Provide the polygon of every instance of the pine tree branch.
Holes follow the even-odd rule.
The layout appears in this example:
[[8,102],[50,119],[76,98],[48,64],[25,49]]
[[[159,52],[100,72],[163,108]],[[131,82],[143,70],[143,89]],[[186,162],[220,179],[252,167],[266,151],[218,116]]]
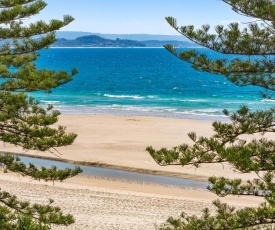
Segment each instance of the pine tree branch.
[[232,122],[233,123],[228,123],[214,122],[213,125],[214,134],[210,138],[202,137],[197,137],[195,133],[189,133],[189,138],[195,143],[192,145],[185,144],[168,149],[164,148],[157,150],[151,147],[147,147],[146,149],[156,162],[161,165],[191,165],[198,167],[203,163],[218,163],[227,162],[240,172],[247,173],[253,171],[257,172],[262,171],[269,171],[275,169],[275,158],[273,153],[275,152],[275,141],[262,138],[258,140],[254,139],[248,142],[238,138],[244,134],[250,134],[250,135],[258,133],[263,134],[267,132],[275,132],[274,124],[275,126],[275,108],[265,111],[261,111],[251,112],[247,107],[243,106],[236,112],[230,115],[228,111],[224,111],[225,115],[229,116]]
[[263,28],[259,27],[257,23],[250,23],[247,28],[241,31],[238,23],[231,23],[228,25],[228,29],[226,29],[221,25],[215,26],[216,34],[209,34],[210,26],[208,25],[203,25],[201,29],[195,30],[193,26],[183,26],[179,27],[175,18],[171,17],[166,17],[167,22],[178,32],[190,40],[199,45],[222,54],[234,54],[242,56],[265,55],[271,55],[275,54],[275,48],[274,43],[275,39],[271,29],[267,28]]
[[12,213],[16,213],[14,219],[18,214],[22,214],[25,216],[31,216],[31,218],[36,220],[36,222],[46,224],[55,224],[67,226],[75,222],[71,215],[65,215],[61,212],[59,207],[53,207],[50,205],[54,202],[51,199],[49,205],[42,205],[34,204],[32,205],[28,202],[20,202],[17,198],[16,196],[13,196],[6,192],[0,192],[0,203],[4,204],[4,205],[14,211]]
[[238,210],[235,210],[235,208],[226,204],[221,203],[219,200],[212,202],[216,208],[216,215],[210,215],[208,208],[204,210],[201,217],[193,216],[189,216],[184,213],[183,212],[180,219],[175,219],[171,217],[167,220],[167,224],[165,224],[160,228],[161,230],[184,229],[192,230],[203,229],[221,229],[225,230],[240,229],[255,229],[254,227],[260,226],[265,227],[263,226],[269,225],[275,223],[273,207],[268,205],[264,203],[257,208],[246,208]]
[[27,39],[21,42],[24,44],[20,44],[19,41],[17,44],[13,44],[15,45],[15,49],[14,50],[11,46],[3,45],[0,48],[0,57],[15,56],[32,53],[48,46],[55,42],[55,37],[54,33],[52,33],[48,35],[43,37],[39,40],[31,39]]
[[252,62],[248,60],[243,60],[236,58],[232,60],[220,59],[212,60],[208,58],[205,54],[200,54],[193,50],[191,51],[183,51],[178,54],[174,47],[170,45],[166,45],[165,48],[173,54],[180,59],[192,64],[192,67],[199,71],[204,72],[208,72],[214,74],[219,74],[223,75],[230,81],[234,84],[240,86],[249,86],[247,85],[258,86],[268,90],[275,91],[275,76],[274,74],[275,70],[274,68],[275,60],[256,60]]
[[232,7],[232,10],[241,15],[244,16],[256,18],[259,18],[266,21],[273,21],[274,17],[274,14],[272,14],[272,8],[274,8],[274,2],[270,0],[244,0],[246,1],[240,0],[221,0],[225,3]]
[[[0,139],[1,141],[21,146],[26,149],[34,149],[44,151],[49,150],[58,146],[63,146],[71,144],[76,139],[76,134],[71,133],[67,134],[65,128],[61,126],[55,129],[52,125],[56,123],[60,114],[59,112],[52,111],[52,107],[43,110],[33,98],[29,98],[18,90],[27,91],[43,90],[50,92],[52,88],[56,87],[70,81],[77,72],[74,68],[70,74],[64,71],[38,70],[34,62],[38,57],[37,51],[50,46],[56,40],[54,31],[55,31],[68,24],[74,19],[70,16],[64,16],[63,20],[50,20],[48,23],[41,21],[24,25],[23,20],[28,17],[39,13],[47,4],[41,0],[0,0],[0,24],[4,24],[0,29],[0,41],[2,41],[0,48],[0,77],[5,80],[1,81],[0,98]],[[47,205],[30,204],[29,202],[21,202],[16,197],[4,192],[0,192],[0,229],[38,229],[49,230],[51,224],[60,225],[68,225],[74,222],[72,215],[63,215],[59,207],[51,207],[52,201]],[[82,170],[78,167],[74,169],[64,169],[60,170],[53,166],[49,168],[42,167],[39,169],[32,164],[26,165],[17,158],[5,155],[0,155],[0,164],[4,166],[7,171],[11,171],[23,176],[28,176],[34,179],[39,180],[51,181],[62,180],[79,174]],[[35,35],[40,35],[39,39],[34,38]]]
[[37,0],[32,3],[20,5],[21,4],[18,4],[15,6],[11,8],[5,8],[0,11],[0,24],[4,24],[12,22],[18,20],[30,17],[31,16],[37,14],[46,7],[47,4],[43,1],[41,0]]
[[53,182],[59,180],[57,181],[62,181],[68,178],[74,177],[83,171],[79,168],[81,167],[76,167],[73,169],[68,168],[64,169],[58,169],[57,167],[53,166],[50,168],[41,167],[41,169],[39,169],[32,164],[27,165],[21,162],[19,157],[12,156],[7,154],[0,154],[0,163],[5,166],[6,170],[12,171],[13,172],[18,173],[22,176],[28,176],[36,180],[52,181]]
[[40,38],[47,34],[55,31],[68,24],[74,20],[74,18],[70,16],[66,15],[65,15],[63,19],[63,21],[57,20],[52,20],[48,23],[47,23],[43,21],[38,21],[34,23],[30,23],[30,24],[26,26],[22,26],[21,23],[13,23],[10,28],[0,28],[0,40],[5,41],[3,40],[12,39],[23,39],[32,37],[38,35],[40,36]]
[[16,5],[23,4],[23,5],[31,3],[35,1],[38,1],[36,0],[12,0],[14,1],[6,0],[1,0],[0,4],[0,8],[5,8],[3,9],[15,7]]
[[[200,166],[201,162],[214,163],[219,160],[228,162],[235,169],[243,173],[255,172],[258,178],[251,181],[244,182],[239,179],[231,179],[212,177],[208,181],[212,184],[207,188],[219,196],[235,195],[256,196],[263,197],[267,201],[256,208],[236,209],[219,201],[212,202],[216,207],[216,214],[212,215],[207,207],[201,216],[189,216],[183,213],[180,219],[169,218],[166,224],[162,226],[162,230],[177,229],[186,229],[190,230],[205,229],[268,229],[275,224],[275,201],[274,197],[275,191],[275,140],[258,137],[252,140],[244,139],[244,135],[275,133],[275,107],[266,111],[260,110],[252,112],[244,105],[239,110],[231,115],[224,109],[224,114],[230,118],[231,123],[216,122],[212,123],[214,134],[210,137],[197,137],[196,133],[190,133],[189,138],[193,141],[193,145],[184,144],[170,149],[163,148],[158,151],[149,146],[147,150],[158,164],[163,165],[175,164]],[[275,4],[273,0],[221,0],[231,6],[233,10],[239,14],[249,17],[255,17],[257,21],[262,21],[261,25],[253,21],[249,22],[246,29],[240,29],[238,23],[230,23],[227,28],[220,26],[215,26],[216,34],[209,33],[210,25],[205,25],[195,31],[194,26],[178,26],[176,20],[172,17],[166,17],[168,23],[181,34],[197,44],[222,54],[234,54],[239,56],[228,56],[224,58],[212,59],[206,54],[202,54],[193,50],[189,51],[179,52],[171,44],[164,47],[178,58],[191,64],[198,71],[224,75],[228,80],[238,86],[257,86],[270,91],[275,91],[275,44]]]

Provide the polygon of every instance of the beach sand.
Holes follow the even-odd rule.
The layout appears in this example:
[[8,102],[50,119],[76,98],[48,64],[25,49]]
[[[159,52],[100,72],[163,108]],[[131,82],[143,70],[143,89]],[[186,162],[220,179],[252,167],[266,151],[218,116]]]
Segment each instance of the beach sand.
[[[192,214],[199,213],[204,207],[212,207],[210,202],[218,197],[204,190],[184,189],[166,186],[154,185],[98,178],[91,178],[80,176],[69,179],[62,183],[56,183],[53,187],[51,183],[33,181],[29,178],[20,178],[13,174],[1,174],[0,178],[1,188],[31,202],[46,202],[48,197],[54,199],[56,204],[61,206],[64,211],[73,214],[77,223],[66,229],[155,229],[155,224],[163,223],[169,216],[179,216],[182,211]],[[175,166],[159,166],[144,149],[151,145],[156,148],[165,147],[170,147],[184,143],[191,143],[187,136],[189,132],[196,131],[199,136],[204,135],[208,136],[213,133],[210,122],[150,117],[138,117],[102,115],[62,115],[58,124],[67,126],[67,130],[78,134],[76,141],[70,146],[58,148],[59,156],[49,152],[35,152],[31,151],[25,152],[20,149],[6,144],[0,147],[3,151],[14,152],[26,155],[49,158],[59,158],[71,162],[84,162],[111,168],[194,179],[202,181],[206,181],[209,176],[224,176],[233,178],[240,177],[245,179],[254,177],[253,174],[241,174],[234,171],[228,164],[206,164],[199,168]],[[240,207],[255,206],[263,199],[252,197],[233,197],[229,196],[222,200]]]
[[242,174],[234,171],[230,165],[226,164],[205,164],[198,168],[190,166],[183,167],[181,166],[160,166],[156,163],[145,149],[148,146],[152,146],[157,149],[164,147],[171,147],[185,143],[192,143],[187,134],[192,131],[196,131],[198,136],[209,136],[213,133],[212,129],[211,122],[165,118],[153,117],[142,117],[118,116],[108,115],[104,116],[100,115],[61,115],[58,124],[67,126],[67,131],[76,133],[78,136],[73,145],[57,148],[58,152],[45,152],[25,151],[19,148],[6,144],[1,145],[1,151],[13,152],[43,158],[64,160],[68,162],[82,163],[104,167],[118,169],[171,176],[175,176],[203,181],[207,181],[207,177],[215,175],[236,178],[234,177],[251,178],[249,174]]
[[[208,207],[213,211],[212,201],[218,199],[215,195],[207,191],[190,189],[181,189],[173,187],[147,184],[135,183],[94,178],[87,178],[79,176],[67,180],[61,183],[57,181],[55,184],[35,181],[25,178],[19,177],[13,174],[4,174],[0,173],[0,178],[1,188],[17,196],[21,199],[42,204],[48,204],[48,198],[54,199],[54,205],[60,206],[63,212],[73,214],[76,221],[73,225],[66,227],[57,226],[52,228],[57,230],[61,229],[78,230],[115,230],[126,230],[130,229],[137,230],[153,230],[158,226],[166,221],[169,216],[178,217],[183,211],[191,215],[200,214],[201,210]],[[256,206],[262,199],[254,197],[233,197],[229,196],[220,200],[227,202],[240,208],[248,206]]]

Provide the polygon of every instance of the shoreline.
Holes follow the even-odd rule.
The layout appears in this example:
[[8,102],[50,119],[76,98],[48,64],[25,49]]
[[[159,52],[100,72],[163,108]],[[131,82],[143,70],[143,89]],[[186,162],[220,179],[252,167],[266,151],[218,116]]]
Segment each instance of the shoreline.
[[76,107],[71,106],[59,108],[55,106],[56,109],[61,112],[62,115],[82,115],[103,116],[119,116],[140,117],[147,117],[160,118],[175,119],[195,121],[202,122],[211,122],[211,123],[216,121],[227,122],[231,122],[229,118],[223,115],[209,114],[196,114],[188,113],[184,114],[178,113],[160,112],[156,111],[152,112],[148,111],[144,112],[145,111],[139,112],[141,111],[130,111],[118,109],[117,111],[103,111],[103,109],[98,109],[100,110],[96,111],[95,112],[93,108],[93,112],[89,111],[86,107],[86,110],[78,110],[74,108]]

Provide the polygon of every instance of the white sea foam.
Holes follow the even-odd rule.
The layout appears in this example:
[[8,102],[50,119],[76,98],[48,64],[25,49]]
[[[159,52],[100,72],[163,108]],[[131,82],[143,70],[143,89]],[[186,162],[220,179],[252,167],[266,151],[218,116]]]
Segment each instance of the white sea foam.
[[176,110],[177,109],[167,108],[169,109],[164,109],[164,111],[171,112],[175,112]]
[[150,95],[148,96],[147,97],[147,98],[152,99],[159,99],[159,97],[158,96]]
[[41,100],[40,102],[48,105],[49,104],[62,104],[62,102],[58,101],[51,101],[45,100]]
[[180,100],[178,101],[192,102],[210,102],[208,100],[204,99],[187,99],[185,100]]
[[125,98],[140,99],[144,99],[144,97],[137,95],[118,95],[104,94],[103,96],[111,98]]
[[275,103],[275,99],[264,99],[261,101],[266,102],[270,102]]
[[146,98],[155,100],[164,101],[171,101],[186,102],[209,102],[209,100],[205,99],[188,99],[172,98],[162,98],[157,96],[149,95],[151,96],[146,96]]
[[116,109],[127,111],[147,112],[168,112],[173,113],[192,114],[200,114],[209,115],[211,114],[220,116],[222,113],[222,109],[209,109],[211,108],[206,109],[188,110],[186,110],[182,111],[182,110],[178,108],[164,107],[150,107],[142,106],[124,105],[113,104],[111,105],[103,105],[105,106],[98,105],[94,106],[98,109],[109,109],[114,110],[112,109],[118,110]]
[[62,105],[58,105],[54,108],[58,110],[64,114],[111,114],[115,115],[144,116],[164,117],[168,117],[180,119],[193,119],[213,121],[218,120],[228,120],[227,117],[222,114],[222,110],[208,109],[201,109],[193,110],[191,109],[183,110],[179,108],[165,107],[136,106],[132,105],[125,105],[114,104],[110,105],[92,105],[88,106],[84,105],[68,105],[66,106]]
[[183,102],[199,102],[197,103],[204,102],[209,102],[209,100],[205,99],[182,99],[172,98],[168,99],[168,98],[164,100],[169,100]]
[[227,116],[220,114],[214,114],[207,111],[203,112],[204,111],[194,111],[190,110],[192,111],[179,111],[174,113],[178,114],[187,115],[198,116],[202,116],[217,117],[223,117],[223,118],[227,117]]

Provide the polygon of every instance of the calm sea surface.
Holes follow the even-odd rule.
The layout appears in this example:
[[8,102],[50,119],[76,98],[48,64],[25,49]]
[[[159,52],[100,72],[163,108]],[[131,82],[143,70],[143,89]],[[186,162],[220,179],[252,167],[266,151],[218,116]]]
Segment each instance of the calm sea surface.
[[[275,102],[261,99],[258,87],[237,87],[220,75],[214,75],[197,71],[191,68],[190,64],[184,62],[176,58],[163,48],[95,48],[91,49],[85,48],[55,49],[43,50],[37,64],[38,68],[62,69],[70,71],[71,67],[75,67],[79,70],[79,74],[75,76],[73,81],[56,89],[50,95],[43,92],[36,92],[31,94],[41,101],[42,105],[53,104],[55,108],[63,113],[76,114],[109,114],[142,115],[207,120],[225,119],[222,113],[224,108],[234,111],[242,104],[247,105],[252,109],[267,108],[274,106]],[[207,52],[214,58],[219,55],[204,49],[199,49],[200,52]]]

